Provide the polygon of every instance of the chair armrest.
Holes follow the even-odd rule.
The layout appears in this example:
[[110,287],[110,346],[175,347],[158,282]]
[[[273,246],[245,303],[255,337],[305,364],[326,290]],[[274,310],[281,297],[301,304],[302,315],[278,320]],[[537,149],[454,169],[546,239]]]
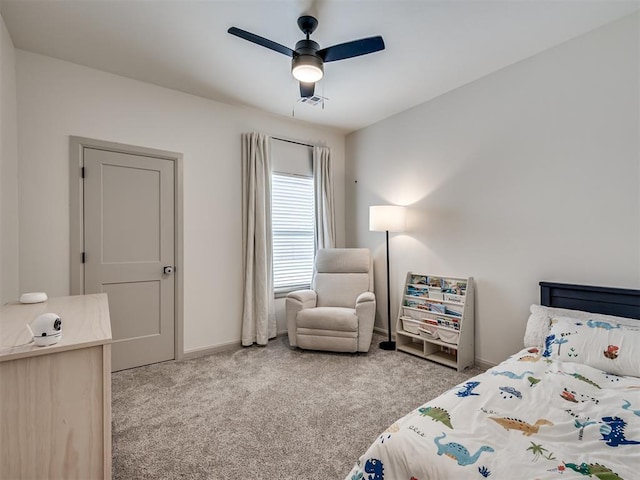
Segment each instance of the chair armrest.
[[371,343],[375,319],[376,305],[375,296],[373,292],[365,292],[357,296],[355,310],[356,308],[356,315],[358,318],[358,352],[368,352]]
[[297,328],[296,321],[298,312],[304,309],[315,307],[317,302],[317,293],[312,290],[299,290],[290,293],[287,295],[285,303],[285,309],[288,335],[290,344],[293,347],[297,346],[296,333]]
[[285,298],[294,300],[302,304],[302,308],[312,308],[316,306],[317,298],[317,293],[312,290],[297,290],[299,291],[290,292]]
[[358,305],[359,304],[367,302],[375,302],[375,296],[373,292],[364,292],[358,296],[356,300],[356,309]]

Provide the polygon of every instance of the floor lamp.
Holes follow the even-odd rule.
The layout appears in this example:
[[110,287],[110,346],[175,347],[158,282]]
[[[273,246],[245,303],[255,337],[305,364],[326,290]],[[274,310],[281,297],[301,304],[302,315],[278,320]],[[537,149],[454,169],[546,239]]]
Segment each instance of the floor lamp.
[[387,313],[388,341],[384,341],[380,343],[380,348],[387,350],[395,350],[396,344],[392,339],[391,318],[391,310],[389,260],[389,232],[401,232],[405,230],[406,220],[406,208],[402,206],[389,205],[369,206],[369,231],[386,231],[386,259]]

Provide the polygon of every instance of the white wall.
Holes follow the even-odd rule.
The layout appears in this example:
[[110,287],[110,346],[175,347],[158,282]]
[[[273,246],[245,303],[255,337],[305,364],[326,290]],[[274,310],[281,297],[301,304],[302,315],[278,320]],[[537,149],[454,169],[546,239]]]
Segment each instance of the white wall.
[[538,282],[542,280],[640,288],[639,91],[639,17],[635,15],[613,23],[362,130],[347,136],[347,246],[370,246],[376,255],[377,326],[387,325],[384,262],[384,234],[368,231],[368,205],[389,203],[410,205],[408,234],[391,235],[392,317],[396,315],[402,284],[407,271],[475,277],[477,284],[476,359],[495,364],[520,348],[530,303],[538,302]]
[[[324,142],[332,148],[335,167],[338,225],[344,226],[344,136],[339,132],[284,118],[268,115],[252,109],[234,107],[17,49],[20,229],[20,291],[46,291],[50,296],[67,295],[69,291],[69,166],[68,137],[73,135],[184,153],[184,346],[187,351],[240,341],[242,296],[240,133],[255,131],[311,142]],[[339,228],[339,243],[344,244],[344,228]]]
[[18,293],[18,185],[17,126],[15,50],[4,21],[0,15],[0,305],[18,298]]

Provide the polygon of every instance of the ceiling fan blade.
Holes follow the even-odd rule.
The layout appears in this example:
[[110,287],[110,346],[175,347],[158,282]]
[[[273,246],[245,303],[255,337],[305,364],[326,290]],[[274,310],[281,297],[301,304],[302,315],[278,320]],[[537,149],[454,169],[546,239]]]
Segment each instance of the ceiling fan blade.
[[287,47],[260,36],[254,34],[240,29],[235,27],[228,28],[228,33],[239,37],[251,42],[275,51],[281,53],[290,57],[293,57],[294,51]]
[[300,94],[302,98],[311,97],[314,95],[315,83],[300,82]]
[[352,41],[332,46],[322,49],[317,52],[325,62],[335,61],[359,56],[383,50],[385,46],[382,36],[375,36]]

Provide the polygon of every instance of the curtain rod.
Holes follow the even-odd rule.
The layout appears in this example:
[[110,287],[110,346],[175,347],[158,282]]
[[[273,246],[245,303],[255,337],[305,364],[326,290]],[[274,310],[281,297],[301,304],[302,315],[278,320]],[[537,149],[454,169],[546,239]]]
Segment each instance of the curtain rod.
[[316,146],[316,145],[305,143],[297,141],[272,136],[273,139],[289,143],[296,144],[309,147],[313,147]]

